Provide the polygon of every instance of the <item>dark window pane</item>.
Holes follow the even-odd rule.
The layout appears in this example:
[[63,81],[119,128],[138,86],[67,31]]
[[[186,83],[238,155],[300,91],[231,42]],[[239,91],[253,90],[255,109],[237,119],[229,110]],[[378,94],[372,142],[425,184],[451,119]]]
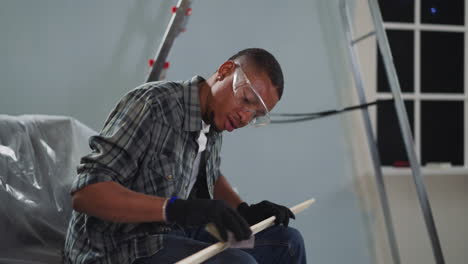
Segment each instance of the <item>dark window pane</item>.
[[421,5],[421,22],[431,24],[443,24],[460,25],[464,25],[464,0],[422,0]]
[[463,102],[457,101],[422,101],[421,106],[421,142],[422,164],[424,165],[430,162],[449,162],[453,165],[463,165],[464,161],[464,113]]
[[[382,165],[391,166],[402,164],[407,164],[408,160],[396,113],[394,103],[392,102],[378,105],[377,116],[377,138],[379,151],[381,159]],[[405,105],[407,112],[412,132],[413,130],[414,119],[413,102],[411,101],[405,101]]]
[[[401,88],[403,92],[413,92],[414,90],[414,49],[414,35],[413,31],[397,30],[386,30],[387,34],[399,81]],[[377,76],[378,92],[389,92],[390,88],[386,74],[382,58],[378,50]]]
[[414,0],[379,0],[379,5],[384,21],[389,22],[414,22]]
[[447,32],[435,32],[423,31],[421,34],[421,91],[429,93],[463,93],[464,74],[464,37],[463,33]]

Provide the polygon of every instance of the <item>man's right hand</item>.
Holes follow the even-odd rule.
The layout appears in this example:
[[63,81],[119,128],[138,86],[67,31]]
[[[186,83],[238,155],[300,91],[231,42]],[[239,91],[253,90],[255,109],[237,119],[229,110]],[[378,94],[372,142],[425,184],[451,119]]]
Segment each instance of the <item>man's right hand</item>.
[[187,200],[177,199],[172,203],[168,204],[166,210],[166,217],[169,222],[175,223],[184,226],[194,226],[207,224],[211,222],[215,224],[223,240],[227,241],[228,236],[226,231],[231,231],[237,240],[244,240],[249,238],[252,233],[248,224],[239,214],[224,201],[220,200],[200,199]]

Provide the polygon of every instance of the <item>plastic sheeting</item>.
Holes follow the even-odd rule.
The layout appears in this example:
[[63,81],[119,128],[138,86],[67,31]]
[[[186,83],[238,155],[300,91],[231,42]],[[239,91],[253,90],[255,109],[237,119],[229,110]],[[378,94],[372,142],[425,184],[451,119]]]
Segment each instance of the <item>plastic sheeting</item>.
[[76,166],[83,155],[89,153],[88,138],[97,133],[73,118],[58,116],[34,115],[15,116],[0,115],[0,263],[17,264],[36,263],[61,263],[62,250],[69,219],[72,211],[69,190],[76,173]]

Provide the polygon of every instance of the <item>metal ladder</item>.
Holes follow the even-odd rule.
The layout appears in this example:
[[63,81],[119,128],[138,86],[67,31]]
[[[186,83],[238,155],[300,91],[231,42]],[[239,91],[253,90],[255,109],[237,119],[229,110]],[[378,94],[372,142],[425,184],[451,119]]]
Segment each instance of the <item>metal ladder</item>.
[[[353,40],[352,21],[347,4],[347,0],[341,0],[340,5],[341,18],[345,32],[349,56],[352,65],[352,69],[359,100],[361,104],[366,103],[365,91],[363,78],[360,69],[355,46],[361,41],[375,34],[382,57],[386,72],[394,99],[395,107],[406,151],[411,168],[412,174],[424,219],[435,259],[437,264],[443,264],[445,263],[431,208],[421,173],[420,165],[417,159],[412,136],[405,106],[401,97],[401,91],[391,52],[385,30],[383,26],[383,21],[377,0],[368,0],[368,2],[374,26],[374,31],[357,38]],[[365,107],[362,112],[367,139],[371,154],[377,183],[377,187],[382,207],[391,253],[394,263],[400,264],[401,262],[393,227],[388,199],[386,192],[379,153],[377,148],[375,136],[373,132],[369,112]]]
[[154,63],[148,76],[146,82],[158,81],[160,79],[163,68],[170,50],[173,44],[175,39],[183,29],[182,27],[186,22],[189,16],[185,16],[191,5],[192,0],[179,0],[176,6],[177,9],[172,16],[167,27],[158,49],[155,55],[154,59]]

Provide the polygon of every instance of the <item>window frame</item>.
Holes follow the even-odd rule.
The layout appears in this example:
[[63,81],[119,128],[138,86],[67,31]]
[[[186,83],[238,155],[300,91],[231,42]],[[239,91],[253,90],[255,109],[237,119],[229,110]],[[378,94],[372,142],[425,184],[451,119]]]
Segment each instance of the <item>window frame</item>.
[[[384,22],[384,30],[405,30],[412,31],[414,35],[413,47],[414,53],[414,76],[413,81],[414,88],[413,92],[402,92],[402,100],[413,100],[414,110],[414,145],[418,160],[424,174],[437,175],[435,174],[454,175],[467,174],[468,170],[468,138],[467,134],[468,130],[468,82],[467,78],[468,74],[468,36],[468,0],[465,0],[464,7],[464,25],[426,24],[421,23],[421,0],[415,0],[414,7],[414,21],[409,23],[407,22]],[[463,160],[463,166],[429,165],[422,166],[421,161],[421,101],[456,101],[463,102],[464,120],[463,129],[464,142],[463,151],[464,155]],[[463,93],[454,94],[452,93],[421,93],[421,31],[454,32],[463,33],[464,44],[464,70],[463,74],[464,80],[463,84],[464,88]],[[377,74],[377,56],[378,48],[376,48],[375,58],[372,63],[375,63],[374,81],[372,86],[367,86],[369,94],[378,99],[392,99],[392,92],[381,92],[377,91],[377,85],[378,81]],[[384,174],[393,175],[405,175],[410,173],[410,168],[405,167],[383,166]],[[371,116],[373,124],[374,132],[376,132],[377,116],[377,111],[372,111]],[[374,37],[375,46],[378,46]]]

